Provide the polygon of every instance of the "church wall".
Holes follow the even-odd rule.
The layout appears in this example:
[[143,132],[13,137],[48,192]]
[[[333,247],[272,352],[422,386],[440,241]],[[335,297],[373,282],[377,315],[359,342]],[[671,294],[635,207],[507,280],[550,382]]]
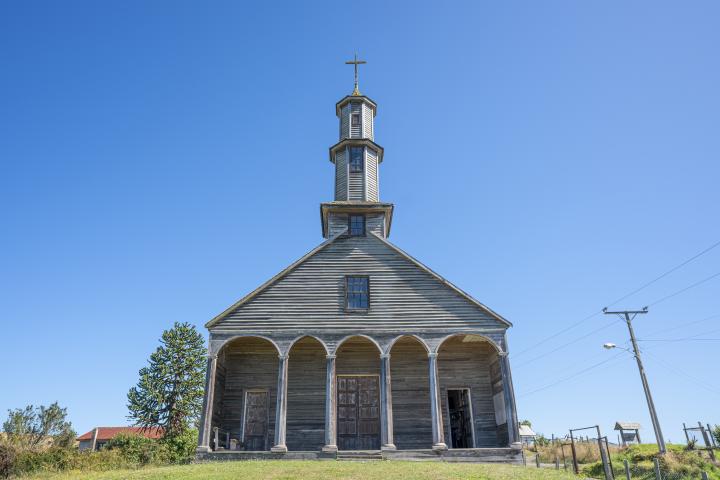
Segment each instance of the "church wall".
[[348,172],[346,150],[341,150],[336,153],[335,160],[335,201],[343,201],[348,199],[348,193],[347,176]]
[[253,337],[248,337],[231,342],[225,349],[225,386],[223,394],[222,423],[221,429],[230,432],[232,438],[241,439],[245,391],[249,389],[268,390],[268,412],[269,416],[267,450],[273,445],[274,434],[278,369],[278,351],[267,341]]
[[379,201],[378,184],[378,161],[377,152],[370,148],[366,148],[366,170],[365,168],[367,191],[367,201]]
[[[277,282],[227,316],[219,323],[211,327],[211,331],[254,332],[260,331],[271,332],[294,331],[315,332],[319,334],[363,332],[373,335],[384,332],[425,333],[486,329],[501,336],[507,326],[501,323],[384,244],[381,240],[370,234],[362,237],[339,237]],[[347,313],[344,308],[345,276],[354,274],[370,276],[370,309],[365,313]]]
[[297,342],[291,349],[288,362],[288,391],[286,445],[290,451],[320,450],[324,444],[326,372],[326,353],[321,344],[315,340],[306,338]]
[[374,139],[373,122],[373,111],[371,107],[363,102],[362,108],[363,114],[362,113],[363,125],[364,137],[372,140]]
[[336,375],[379,375],[380,371],[380,353],[377,347],[373,343],[366,339],[361,337],[356,337],[347,340],[343,343],[337,353],[336,366]]
[[392,402],[393,410],[394,443],[398,449],[425,449],[432,445],[432,429],[430,409],[428,357],[426,349],[416,340],[409,338],[402,338],[395,343],[390,353]]
[[367,231],[385,237],[385,215],[381,213],[382,214],[373,214],[367,215],[366,220],[366,227]]
[[[496,352],[491,352],[490,369],[490,377],[491,381],[493,398],[498,398],[500,403],[495,405],[496,425],[497,423],[497,418],[505,418],[504,422],[497,426],[497,437],[498,445],[507,445],[509,442],[507,418],[504,410],[505,404],[503,386],[503,381],[501,369],[499,361],[499,357]],[[504,411],[498,412],[497,410],[499,406]]]
[[328,223],[328,231],[330,238],[344,232],[348,226],[348,214],[336,214],[332,213],[334,214],[329,214]]
[[498,443],[498,438],[492,394],[492,387],[490,379],[490,360],[493,353],[493,348],[485,342],[463,342],[460,337],[447,340],[441,347],[438,358],[438,375],[440,386],[441,406],[444,424],[445,442],[451,448],[450,431],[450,421],[447,402],[447,388],[470,388],[470,392],[473,414],[475,437],[475,448],[505,446]]
[[341,110],[340,123],[340,140],[344,139],[349,138],[350,134],[349,128],[350,124],[350,114],[349,112],[350,108],[349,104],[344,105]]

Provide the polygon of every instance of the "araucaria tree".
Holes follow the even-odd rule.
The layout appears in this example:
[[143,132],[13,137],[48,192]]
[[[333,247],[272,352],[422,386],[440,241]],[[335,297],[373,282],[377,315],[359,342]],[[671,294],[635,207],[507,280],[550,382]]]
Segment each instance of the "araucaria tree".
[[206,351],[203,338],[192,324],[176,322],[171,329],[164,331],[160,340],[161,345],[150,355],[149,365],[139,370],[139,383],[128,392],[129,417],[136,425],[147,428],[156,427],[164,428],[164,437],[174,437],[183,433],[196,424],[202,407],[204,380],[204,369],[206,361]]

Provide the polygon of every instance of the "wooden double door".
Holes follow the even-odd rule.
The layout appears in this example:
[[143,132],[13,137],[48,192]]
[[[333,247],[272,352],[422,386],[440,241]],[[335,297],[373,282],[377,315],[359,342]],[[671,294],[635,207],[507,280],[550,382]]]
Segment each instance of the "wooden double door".
[[378,376],[347,376],[337,375],[337,444],[339,450],[380,450],[380,415],[379,382]]

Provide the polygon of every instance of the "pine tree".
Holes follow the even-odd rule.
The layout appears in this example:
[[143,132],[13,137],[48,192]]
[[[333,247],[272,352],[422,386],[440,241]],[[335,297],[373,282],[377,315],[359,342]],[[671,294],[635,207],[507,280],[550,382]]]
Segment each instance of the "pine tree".
[[164,436],[170,438],[180,435],[197,424],[203,401],[206,355],[206,350],[203,337],[192,324],[176,322],[172,329],[164,331],[160,340],[161,345],[150,356],[149,365],[139,370],[139,383],[128,392],[129,419],[133,420],[136,425],[147,428],[158,427],[164,429]]

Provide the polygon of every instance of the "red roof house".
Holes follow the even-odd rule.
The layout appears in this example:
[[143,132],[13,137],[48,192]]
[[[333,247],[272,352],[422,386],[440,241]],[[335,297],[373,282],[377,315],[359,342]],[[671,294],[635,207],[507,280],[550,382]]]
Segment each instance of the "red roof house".
[[154,427],[152,428],[132,427],[97,427],[92,430],[76,438],[79,443],[79,450],[87,450],[85,449],[99,450],[111,439],[120,434],[140,435],[152,439],[160,439],[163,435],[163,429]]

